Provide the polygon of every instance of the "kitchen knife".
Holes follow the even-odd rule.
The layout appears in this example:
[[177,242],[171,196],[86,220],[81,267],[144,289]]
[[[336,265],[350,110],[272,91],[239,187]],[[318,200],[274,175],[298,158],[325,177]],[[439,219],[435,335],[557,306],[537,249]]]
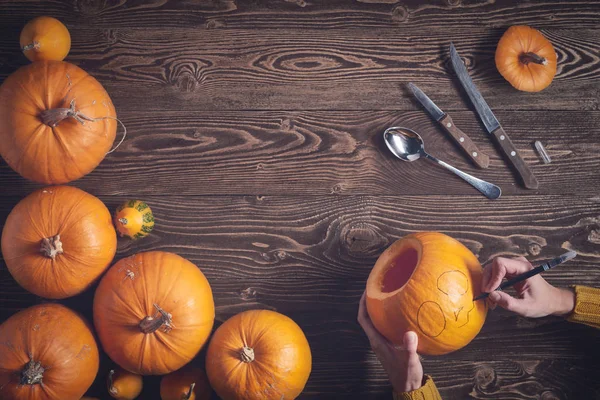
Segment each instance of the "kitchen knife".
[[497,143],[509,162],[515,169],[522,180],[525,187],[529,189],[537,189],[539,185],[537,180],[502,127],[483,98],[471,79],[465,66],[452,43],[450,45],[451,63],[461,84],[474,106],[477,113],[481,119],[488,133],[495,137]]
[[454,124],[450,116],[437,107],[435,103],[422,91],[415,85],[409,82],[408,86],[417,100],[418,100],[429,114],[442,126],[445,131],[449,133],[456,142],[466,153],[473,162],[480,168],[488,168],[489,164],[489,158],[486,154],[482,153],[471,139]]

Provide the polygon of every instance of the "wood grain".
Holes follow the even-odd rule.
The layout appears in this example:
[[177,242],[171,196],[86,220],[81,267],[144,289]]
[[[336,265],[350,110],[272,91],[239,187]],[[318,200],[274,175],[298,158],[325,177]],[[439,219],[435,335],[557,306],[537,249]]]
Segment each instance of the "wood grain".
[[35,0],[0,2],[0,11],[6,23],[21,27],[28,19],[38,15],[60,16],[67,24],[81,24],[100,27],[129,27],[152,28],[159,26],[172,28],[187,27],[214,29],[220,27],[239,29],[290,28],[313,29],[364,28],[383,27],[390,29],[413,27],[430,30],[459,26],[469,28],[505,26],[519,24],[541,27],[576,27],[597,28],[600,17],[600,6],[594,1],[498,1],[442,0],[427,2],[416,0],[357,0],[302,0],[256,1],[216,0],[206,1],[156,1],[134,0],[109,1],[101,0],[78,0],[70,2],[53,1],[41,4]]
[[[73,45],[68,60],[77,64],[99,80],[106,87],[118,111],[183,110],[193,113],[206,110],[413,110],[417,107],[405,86],[410,81],[416,82],[434,101],[444,102],[446,111],[470,109],[470,104],[461,91],[448,66],[448,46],[452,40],[468,66],[474,81],[493,110],[598,110],[599,96],[600,43],[598,30],[571,30],[549,29],[542,31],[553,43],[558,54],[558,73],[551,87],[535,95],[514,90],[496,71],[494,56],[496,46],[503,29],[461,29],[455,32],[415,29],[399,32],[387,29],[349,30],[334,30],[325,35],[320,30],[267,29],[242,31],[225,29],[202,31],[195,29],[164,30],[72,28]],[[0,36],[0,77],[5,77],[26,61],[15,45],[19,40],[12,31]]]
[[[128,136],[120,148],[105,159],[95,171],[76,183],[93,194],[116,194],[127,193],[131,196],[174,193],[198,195],[232,194],[279,195],[339,195],[474,194],[479,192],[458,178],[426,160],[409,163],[395,159],[382,141],[382,133],[387,127],[397,125],[409,127],[421,133],[430,153],[457,167],[500,186],[504,196],[531,193],[520,186],[472,112],[453,112],[454,120],[475,142],[480,149],[491,157],[491,166],[485,170],[476,169],[453,142],[424,111],[404,112],[196,112],[192,115],[177,111],[141,114],[125,110],[120,116],[128,128]],[[536,112],[498,112],[497,116],[540,182],[539,194],[597,195],[600,188],[597,172],[600,168],[600,112],[562,112],[540,111]],[[37,186],[21,178],[0,160],[0,179],[5,185],[0,195],[25,195]],[[551,164],[543,164],[535,152],[533,140],[541,140],[553,160]],[[491,203],[482,197],[478,207],[486,207]]]
[[[399,237],[415,230],[433,230],[445,232],[461,240],[484,262],[498,255],[525,255],[535,263],[559,255],[566,247],[580,253],[576,260],[545,275],[557,287],[574,283],[600,286],[600,274],[596,266],[600,261],[600,201],[596,198],[552,196],[512,196],[507,204],[481,208],[479,196],[328,197],[236,196],[152,196],[146,198],[153,210],[157,221],[156,228],[148,238],[138,241],[120,240],[117,259],[141,251],[157,250],[174,251],[196,263],[207,276],[214,291],[218,322],[246,309],[263,308],[276,310],[294,318],[306,332],[314,353],[314,371],[306,393],[307,397],[331,396],[341,393],[384,393],[387,389],[387,379],[366,346],[366,339],[355,321],[356,307],[370,269],[381,251]],[[529,320],[499,310],[492,313],[482,332],[467,348],[446,357],[425,359],[425,370],[434,375],[443,391],[451,398],[464,398],[467,393],[476,398],[509,398],[523,391],[533,398],[545,391],[559,397],[599,388],[592,378],[583,378],[572,371],[599,371],[600,349],[586,344],[600,340],[600,332],[553,318]],[[2,265],[0,269],[0,321],[19,309],[41,301],[17,286]],[[92,290],[63,303],[90,316],[93,294]],[[100,196],[111,210],[124,200],[125,196]],[[10,210],[19,197],[2,197],[0,201],[0,210]],[[446,361],[457,366],[458,371],[446,365]],[[528,220],[526,227],[521,224],[525,214]],[[571,372],[560,377],[563,367]],[[2,211],[0,220],[5,220],[7,211]]]
[[[308,337],[313,352],[313,371],[302,398],[319,399],[339,398],[390,399],[390,383],[356,321],[357,305],[368,275],[380,252],[395,240],[413,231],[442,231],[462,241],[484,263],[499,255],[526,257],[537,264],[571,249],[579,252],[576,259],[544,275],[555,286],[578,284],[600,287],[600,3],[596,1],[356,0],[210,0],[126,0],[18,1],[0,0],[0,81],[27,62],[18,47],[19,32],[26,21],[37,15],[53,15],[67,24],[73,38],[68,60],[87,70],[106,87],[129,131],[126,141],[93,172],[72,184],[100,197],[111,210],[127,198],[141,198],[151,205],[158,223],[150,236],[140,241],[119,240],[117,259],[145,250],[174,251],[198,265],[210,280],[216,303],[217,325],[240,311],[259,307],[282,312],[297,321]],[[484,329],[470,345],[450,355],[422,359],[425,372],[433,376],[445,400],[482,399],[600,399],[600,331],[557,318],[525,319],[499,309],[489,313]],[[493,58],[497,42],[508,26],[521,23],[541,29],[558,51],[558,73],[550,88],[535,94],[516,92],[497,72]],[[486,134],[450,70],[447,49],[453,40],[476,84],[540,182],[537,192],[521,188]],[[384,129],[395,124],[421,132],[428,151],[453,165],[503,187],[503,198],[489,202],[468,185],[425,160],[408,164],[392,158],[380,138]],[[478,170],[414,100],[405,86],[410,80],[422,88],[491,159],[490,169]],[[43,302],[17,285],[0,258],[0,322],[24,307]],[[16,202],[39,186],[23,180],[0,159],[0,228]],[[94,288],[61,302],[91,318]],[[102,353],[100,374],[88,394],[107,400],[104,382],[112,362]],[[157,400],[160,379],[147,376],[142,399]],[[531,144],[540,139],[554,161],[542,165]],[[203,364],[201,353],[193,363]]]

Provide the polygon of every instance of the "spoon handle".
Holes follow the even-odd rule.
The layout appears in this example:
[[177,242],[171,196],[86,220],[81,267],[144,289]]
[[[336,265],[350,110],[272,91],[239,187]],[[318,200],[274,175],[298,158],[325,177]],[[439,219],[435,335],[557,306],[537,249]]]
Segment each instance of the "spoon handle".
[[477,178],[462,171],[424,152],[425,157],[433,161],[451,171],[473,186],[489,199],[498,199],[501,195],[501,190],[498,186]]

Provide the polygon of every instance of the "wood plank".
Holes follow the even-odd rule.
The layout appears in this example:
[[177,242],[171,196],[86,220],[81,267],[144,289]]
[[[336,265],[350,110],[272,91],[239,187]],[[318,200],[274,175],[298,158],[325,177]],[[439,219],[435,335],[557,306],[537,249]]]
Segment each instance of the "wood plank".
[[[178,29],[174,35],[171,30],[113,29],[107,30],[72,28],[73,45],[68,60],[79,65],[101,81],[110,94],[118,110],[141,111],[184,110],[193,113],[205,110],[413,110],[417,107],[404,85],[412,80],[437,101],[444,102],[447,111],[472,109],[448,65],[448,46],[451,39],[467,63],[474,80],[493,110],[597,110],[599,102],[600,30],[548,29],[543,32],[554,44],[559,57],[558,75],[550,87],[535,95],[516,91],[497,72],[494,60],[495,49],[502,30],[461,28],[456,30],[423,31],[417,28],[410,30],[370,29],[362,31],[337,29],[324,34],[318,30],[268,29],[256,30],[218,29],[205,31],[194,29]],[[27,61],[16,46],[18,35],[4,27],[8,31],[0,36],[0,77],[5,77]]]
[[[306,391],[306,398],[362,393],[374,399],[389,393],[387,379],[369,349],[366,339],[355,321],[358,301],[368,274],[379,253],[394,240],[414,230],[440,230],[460,239],[484,261],[498,255],[524,255],[537,262],[559,254],[567,247],[580,253],[575,261],[545,275],[557,287],[576,283],[600,287],[600,273],[597,266],[600,261],[600,201],[599,197],[527,196],[510,197],[507,204],[481,209],[478,196],[331,197],[327,196],[308,197],[152,196],[145,199],[152,207],[157,220],[156,228],[149,237],[139,241],[119,240],[118,258],[140,251],[155,250],[174,251],[196,263],[207,276],[214,290],[218,322],[246,309],[267,308],[287,314],[300,324],[311,343],[314,357],[314,371]],[[490,313],[483,331],[468,347],[445,357],[424,359],[425,370],[434,375],[447,398],[516,398],[535,398],[545,393],[561,398],[600,390],[593,373],[600,370],[600,348],[590,345],[600,340],[600,331],[554,318],[523,319],[500,309]],[[0,262],[0,321],[19,309],[41,301],[18,287]],[[91,290],[64,303],[90,317],[93,294]],[[4,219],[19,197],[2,197],[0,201],[0,222]],[[113,210],[126,196],[100,196]]]
[[[498,112],[498,117],[540,182],[540,189],[533,192],[522,188],[482,129],[477,117],[472,112],[452,112],[455,123],[471,136],[480,148],[491,157],[491,167],[486,170],[478,169],[470,163],[448,136],[421,110],[410,112],[286,112],[185,112],[137,113],[126,110],[119,115],[128,127],[128,136],[122,146],[104,160],[96,170],[75,183],[85,190],[105,195],[126,193],[131,196],[161,195],[174,193],[197,195],[279,195],[338,195],[475,194],[479,193],[459,178],[426,160],[408,163],[395,159],[383,143],[381,134],[387,127],[396,125],[407,126],[421,133],[430,153],[467,172],[499,185],[505,197],[512,194],[533,194],[597,195],[600,188],[597,172],[600,168],[600,112],[554,112],[550,111]],[[38,186],[21,178],[0,160],[0,195],[25,195]],[[552,164],[543,165],[532,146],[533,140],[542,140],[552,158]],[[478,207],[487,207],[492,203],[481,197]],[[439,105],[445,109],[446,103],[440,100]],[[505,204],[503,198],[496,201]]]
[[312,29],[354,28],[361,29],[377,27],[394,28],[414,27],[431,30],[460,25],[468,28],[509,26],[517,24],[553,28],[570,28],[574,26],[597,29],[600,18],[600,7],[596,1],[578,1],[558,2],[549,0],[525,1],[490,1],[456,0],[424,2],[417,0],[358,0],[308,0],[252,1],[216,0],[195,2],[191,1],[161,1],[129,0],[116,2],[99,0],[82,0],[70,2],[52,1],[21,0],[0,2],[0,11],[6,24],[19,27],[32,17],[39,15],[50,15],[62,18],[67,25],[85,24],[96,27],[130,27],[153,28],[158,26],[171,28],[188,27],[213,29],[226,26],[235,29],[293,28]]

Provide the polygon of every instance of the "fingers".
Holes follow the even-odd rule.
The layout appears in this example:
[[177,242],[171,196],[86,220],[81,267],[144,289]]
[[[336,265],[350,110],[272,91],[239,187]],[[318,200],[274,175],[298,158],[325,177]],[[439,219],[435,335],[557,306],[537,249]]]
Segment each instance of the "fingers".
[[417,353],[418,341],[418,337],[415,332],[409,331],[404,334],[403,343],[406,359],[406,378],[404,391],[411,391],[417,389],[421,386],[423,378],[423,371],[420,359]]
[[364,292],[359,303],[359,308],[357,320],[360,325],[366,334],[370,342],[372,349],[377,352],[377,350],[381,349],[385,346],[388,346],[389,344],[388,340],[379,333],[374,326],[368,314],[366,304],[366,296]]
[[495,291],[489,294],[489,298],[491,302],[503,308],[516,313],[523,316],[526,316],[528,309],[526,300],[520,299],[515,298],[504,292],[499,291]]
[[418,341],[418,337],[416,333],[412,331],[409,331],[404,334],[403,341],[403,349],[408,353],[412,353],[416,354],[417,353]]
[[491,292],[498,288],[505,277],[512,277],[532,269],[532,265],[523,257],[513,259],[501,257],[496,257],[491,265],[484,269],[481,288],[482,292]]

